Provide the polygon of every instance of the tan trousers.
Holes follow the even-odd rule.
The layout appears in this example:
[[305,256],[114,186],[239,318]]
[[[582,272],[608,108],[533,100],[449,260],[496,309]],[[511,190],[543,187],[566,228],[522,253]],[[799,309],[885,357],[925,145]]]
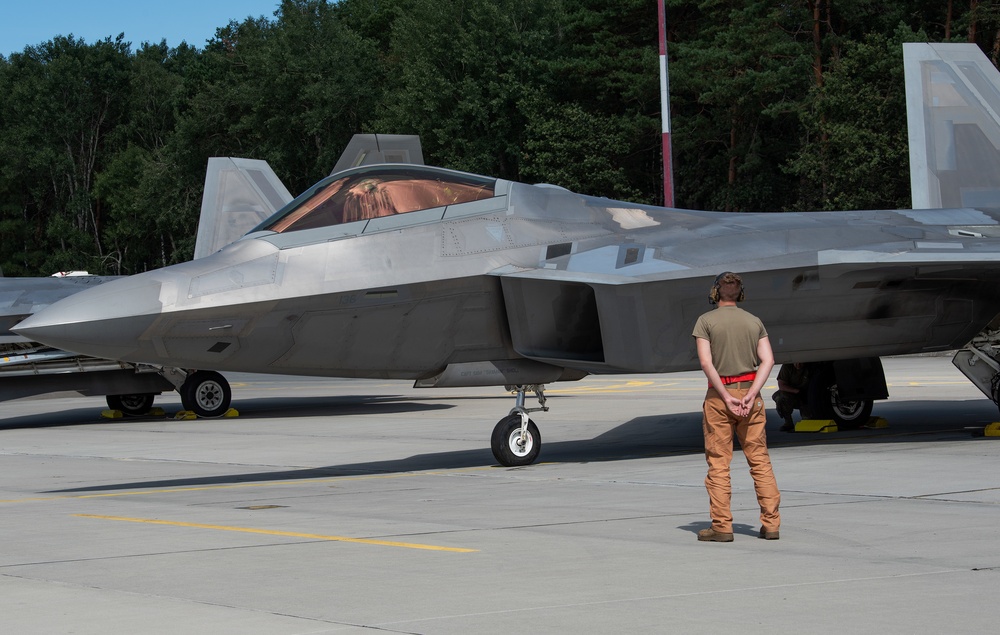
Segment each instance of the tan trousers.
[[[730,466],[733,454],[733,434],[737,435],[749,466],[760,508],[761,526],[768,531],[777,531],[780,525],[779,505],[780,495],[773,473],[766,443],[765,424],[766,412],[760,395],[747,418],[738,418],[727,409],[725,402],[716,390],[708,388],[703,408],[703,428],[708,472],[705,483],[709,496],[712,527],[717,532],[732,533]],[[744,396],[749,388],[749,382],[741,388],[733,387],[727,388],[731,394],[740,397]]]

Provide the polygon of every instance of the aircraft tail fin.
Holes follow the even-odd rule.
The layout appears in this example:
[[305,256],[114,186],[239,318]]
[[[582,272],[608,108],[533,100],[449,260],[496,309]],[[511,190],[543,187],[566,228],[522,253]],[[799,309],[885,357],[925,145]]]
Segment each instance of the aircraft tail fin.
[[351,139],[331,173],[332,174],[354,167],[379,163],[407,163],[423,165],[423,159],[419,135],[365,134],[356,134]]
[[214,253],[223,247],[237,240],[265,219],[292,200],[292,196],[278,178],[266,161],[227,157],[214,157],[209,159],[194,255],[195,259]]
[[975,44],[947,44],[903,43],[910,161],[912,205],[914,209],[977,207],[1000,208],[1000,77],[1000,73]]
[[[196,259],[213,253],[240,238],[294,198],[265,161],[230,157],[212,157],[208,162],[194,257]],[[348,144],[331,174],[353,167],[381,163],[399,163],[424,164],[419,135],[356,134]]]

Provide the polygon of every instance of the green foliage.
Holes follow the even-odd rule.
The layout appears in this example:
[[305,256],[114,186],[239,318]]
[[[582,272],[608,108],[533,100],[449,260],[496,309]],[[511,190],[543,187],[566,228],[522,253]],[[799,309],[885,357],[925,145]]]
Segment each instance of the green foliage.
[[796,207],[808,209],[889,209],[910,207],[908,143],[905,121],[905,98],[902,57],[892,53],[899,51],[903,41],[918,41],[918,36],[902,26],[891,38],[871,33],[863,41],[846,43],[843,56],[826,74],[823,86],[815,88],[804,102],[800,115],[803,129],[812,142],[803,144],[799,152],[788,164],[788,170],[804,182]]
[[425,158],[430,162],[477,173],[488,173],[514,180],[519,179],[519,163],[526,121],[519,103],[542,89],[537,82],[539,65],[554,53],[557,20],[561,17],[561,3],[555,0],[408,0],[399,3],[399,11],[393,23],[386,77],[386,93],[374,129],[421,135]]
[[[58,270],[86,268],[97,273],[134,273],[191,258],[208,157],[242,156],[267,160],[294,194],[327,174],[355,132],[419,133],[428,163],[512,179],[556,184],[584,193],[649,203],[663,201],[656,5],[648,0],[283,0],[272,18],[253,18],[222,25],[205,48],[145,44],[135,52],[119,38],[90,43],[61,36],[0,60],[0,266],[6,275],[46,275]],[[944,3],[927,0],[804,0],[776,3],[759,0],[667,0],[675,204],[696,209],[803,210],[903,207],[909,196],[901,41],[976,41],[995,61],[1000,55],[1000,11],[993,2]]]
[[53,270],[79,269],[100,261],[103,254],[102,236],[103,220],[100,202],[94,200],[92,190],[96,176],[113,150],[115,131],[127,118],[126,104],[131,60],[129,48],[120,38],[89,45],[72,38],[58,37],[51,41],[13,55],[3,69],[4,83],[9,89],[0,98],[3,126],[0,130],[0,155],[3,159],[3,183],[6,203],[23,209],[33,226],[32,238],[45,244],[47,255],[39,265]]
[[632,128],[634,121],[624,117],[594,115],[575,103],[561,104],[540,101],[533,103],[527,101],[521,105],[529,116],[529,123],[525,131],[526,140],[523,145],[521,176],[527,182],[550,182],[577,192],[639,202],[652,202],[638,189],[629,187],[629,180],[622,160],[629,152],[628,140],[636,136]]
[[598,0],[585,0],[566,5],[566,14],[558,28],[559,47],[545,65],[539,81],[547,90],[542,107],[530,109],[524,147],[527,162],[522,173],[525,179],[549,181],[579,192],[650,203],[663,202],[658,46],[654,46],[658,37],[656,4],[642,0],[621,0],[612,4]]
[[[781,166],[796,141],[795,101],[806,92],[811,78],[809,43],[803,34],[808,14],[792,6],[758,2],[712,2],[713,15],[723,17],[723,26],[714,30],[702,29],[670,48],[674,131],[678,189],[675,200],[682,206],[733,211],[780,210],[783,194],[795,186],[781,171]],[[698,3],[703,11],[709,3]]]
[[375,44],[343,25],[332,5],[314,0],[284,0],[274,21],[251,20],[221,28],[203,56],[205,75],[182,118],[179,131],[189,151],[201,160],[213,155],[248,156],[268,160],[292,191],[300,191],[328,173],[352,135],[362,128],[365,120],[376,107],[383,85]]

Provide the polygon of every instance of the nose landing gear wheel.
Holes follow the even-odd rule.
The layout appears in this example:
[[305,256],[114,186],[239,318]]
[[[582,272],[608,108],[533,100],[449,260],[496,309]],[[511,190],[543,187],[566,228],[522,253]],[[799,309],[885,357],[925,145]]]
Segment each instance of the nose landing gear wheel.
[[534,422],[529,419],[522,439],[521,414],[512,414],[499,421],[493,431],[491,438],[491,446],[494,456],[501,465],[508,467],[528,465],[536,460],[540,452],[541,442],[540,434]]
[[184,408],[193,412],[200,417],[207,418],[219,417],[225,414],[229,409],[231,401],[231,389],[226,379],[219,373],[212,371],[197,371],[188,377],[179,390]]

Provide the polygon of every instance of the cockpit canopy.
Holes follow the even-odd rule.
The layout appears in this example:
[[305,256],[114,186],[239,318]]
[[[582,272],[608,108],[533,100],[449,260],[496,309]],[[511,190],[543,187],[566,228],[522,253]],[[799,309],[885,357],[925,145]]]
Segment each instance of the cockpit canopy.
[[331,175],[308,190],[253,230],[280,233],[323,227],[486,199],[494,196],[496,179],[425,166],[380,164]]

